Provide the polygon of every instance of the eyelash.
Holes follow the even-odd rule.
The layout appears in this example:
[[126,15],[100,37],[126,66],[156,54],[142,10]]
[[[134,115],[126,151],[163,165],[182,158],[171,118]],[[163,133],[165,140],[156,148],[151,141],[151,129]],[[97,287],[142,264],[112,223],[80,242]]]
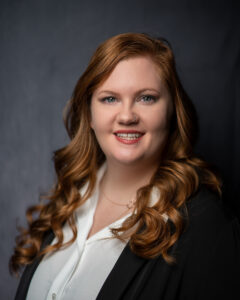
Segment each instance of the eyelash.
[[113,103],[115,101],[109,102],[107,101],[110,99],[115,99],[116,101],[116,98],[111,96],[107,97],[105,97],[101,99],[101,102],[109,103]]
[[147,98],[151,100],[152,101],[147,101],[148,103],[151,102],[149,103],[154,102],[156,102],[156,97],[151,95],[144,95],[140,97],[143,98]]
[[[144,98],[146,99],[147,98],[151,100],[149,101],[144,101],[142,102],[149,103],[156,102],[157,98],[157,97],[150,95],[143,95],[139,97],[140,99],[140,100]],[[107,97],[105,97],[101,99],[101,102],[108,103],[113,103],[117,100],[115,97],[111,96]],[[107,100],[111,100],[110,99],[116,100],[114,101],[110,101],[110,102]]]

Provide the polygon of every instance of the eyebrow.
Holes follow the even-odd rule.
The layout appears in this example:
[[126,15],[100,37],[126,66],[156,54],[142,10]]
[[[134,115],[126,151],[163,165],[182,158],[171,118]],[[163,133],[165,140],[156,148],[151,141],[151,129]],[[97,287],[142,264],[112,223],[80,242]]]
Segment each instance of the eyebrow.
[[[152,88],[145,88],[140,90],[139,90],[134,94],[138,95],[136,94],[141,94],[141,93],[149,91],[150,92],[154,92],[160,94],[160,91]],[[101,91],[98,93],[96,94],[100,95],[105,93],[106,94],[110,94],[118,96],[119,94],[120,93],[109,90],[103,90],[105,91]]]

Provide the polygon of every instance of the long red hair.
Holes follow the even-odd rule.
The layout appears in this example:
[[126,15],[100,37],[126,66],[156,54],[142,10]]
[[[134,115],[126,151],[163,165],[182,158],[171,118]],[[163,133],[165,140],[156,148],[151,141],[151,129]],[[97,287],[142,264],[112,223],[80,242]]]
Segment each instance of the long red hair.
[[[200,182],[221,195],[221,181],[215,171],[203,160],[195,155],[193,149],[198,133],[197,116],[193,105],[183,88],[176,71],[174,56],[169,43],[164,39],[151,37],[147,34],[131,33],[126,33],[112,37],[100,45],[92,57],[86,70],[77,82],[71,99],[67,105],[65,123],[71,142],[65,147],[54,152],[54,160],[57,177],[57,182],[48,198],[49,202],[31,207],[27,210],[28,229],[21,229],[21,234],[17,237],[15,251],[10,261],[10,270],[17,274],[21,267],[32,262],[36,257],[71,244],[75,241],[77,234],[74,218],[74,211],[86,201],[88,200],[92,193],[96,182],[96,172],[105,160],[104,154],[99,146],[93,131],[90,126],[90,104],[92,94],[106,79],[121,60],[136,56],[149,56],[158,67],[172,98],[174,109],[168,138],[157,170],[153,175],[148,185],[142,187],[137,191],[136,212],[131,217],[127,218],[120,228],[112,230],[115,237],[121,239],[130,237],[129,243],[132,251],[141,257],[152,258],[161,254],[167,263],[171,263],[175,260],[168,253],[169,248],[176,242],[186,225],[183,213],[187,200],[198,190]],[[52,230],[57,238],[57,242],[40,251],[45,234]],[[155,205],[150,208],[148,204],[153,186],[161,190],[161,196]],[[73,238],[64,245],[62,228],[67,221],[73,232]],[[89,182],[88,189],[82,197],[78,191],[87,182]],[[168,215],[168,222],[163,217],[164,213]],[[131,236],[126,234],[131,229]],[[37,218],[32,217],[38,212]]]

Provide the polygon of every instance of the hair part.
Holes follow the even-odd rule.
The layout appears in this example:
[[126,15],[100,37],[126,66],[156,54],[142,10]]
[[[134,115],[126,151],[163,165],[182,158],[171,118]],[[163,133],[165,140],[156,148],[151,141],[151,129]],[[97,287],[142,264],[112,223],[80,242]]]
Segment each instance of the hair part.
[[[169,253],[169,249],[175,244],[186,226],[186,202],[198,189],[200,184],[204,184],[217,193],[221,195],[221,183],[220,178],[210,165],[194,154],[194,146],[198,136],[197,114],[191,101],[184,90],[178,77],[173,53],[170,44],[164,38],[154,38],[146,34],[136,33],[125,33],[110,38],[99,46],[92,57],[86,70],[77,82],[72,97],[67,106],[65,118],[65,126],[70,138],[70,144],[54,152],[54,160],[57,182],[47,198],[49,203],[36,205],[27,210],[28,229],[20,229],[20,235],[17,237],[15,251],[10,261],[10,270],[16,274],[23,266],[31,263],[35,258],[69,245],[75,241],[77,236],[77,230],[74,219],[74,211],[86,201],[92,194],[96,181],[96,172],[105,160],[105,156],[100,147],[90,126],[90,105],[93,92],[106,80],[118,63],[122,60],[138,56],[149,56],[157,66],[171,95],[174,109],[169,132],[157,171],[153,175],[149,184],[139,189],[137,193],[136,209],[137,213],[127,218],[120,228],[112,229],[114,236],[123,240],[129,237],[131,250],[137,255],[146,258],[151,258],[161,255],[167,263],[174,263],[174,258]],[[57,239],[56,243],[40,249],[45,235],[48,231],[53,231]],[[148,204],[153,186],[158,188],[162,192],[158,202],[150,208]],[[63,243],[63,233],[62,228],[66,222],[72,228],[73,236],[67,243]],[[87,181],[89,184],[86,193],[82,196],[79,191]],[[168,222],[164,219],[163,214],[168,214]],[[34,219],[33,215],[38,213],[38,217]]]

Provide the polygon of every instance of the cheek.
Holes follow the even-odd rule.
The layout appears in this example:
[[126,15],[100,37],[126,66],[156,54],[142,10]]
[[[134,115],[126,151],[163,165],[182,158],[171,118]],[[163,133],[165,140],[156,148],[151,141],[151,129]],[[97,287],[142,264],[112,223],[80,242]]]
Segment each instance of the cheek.
[[166,111],[160,111],[155,113],[148,118],[147,122],[149,126],[149,130],[153,131],[154,132],[164,131],[168,129],[169,125],[169,117]]
[[91,115],[91,124],[90,122],[91,128],[95,131],[99,131],[97,130],[101,129],[101,123],[97,116]]
[[106,114],[98,112],[96,113],[93,111],[92,110],[91,119],[90,125],[92,129],[93,129],[96,134],[100,134],[106,132],[110,130],[109,118],[106,115]]
[[96,132],[98,132],[107,131],[105,132],[111,131],[113,122],[114,122],[115,116],[115,111],[112,109],[108,109],[104,107],[100,107],[96,105],[93,105],[91,109],[91,118],[90,125],[92,129]]
[[99,115],[100,116],[99,112],[98,111],[94,105],[92,108],[91,106],[91,116],[90,114],[91,118],[90,124],[91,128],[95,131],[98,130],[99,125],[101,125],[100,119]]

